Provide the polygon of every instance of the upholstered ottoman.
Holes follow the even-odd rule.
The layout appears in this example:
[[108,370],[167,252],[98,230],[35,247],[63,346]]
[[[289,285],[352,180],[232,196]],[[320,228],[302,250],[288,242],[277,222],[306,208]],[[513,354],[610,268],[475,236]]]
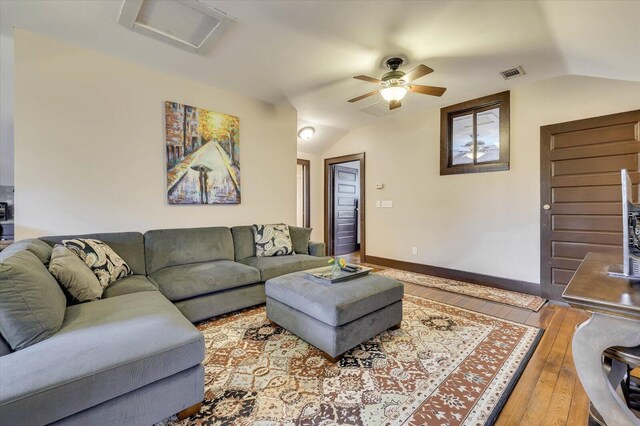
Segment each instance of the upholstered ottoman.
[[332,284],[327,284],[309,276],[304,272],[297,272],[270,279],[266,283],[266,305],[268,318],[272,321],[306,341],[334,358],[363,342],[392,327],[400,324],[402,320],[402,299],[405,291],[401,282],[376,274],[370,274],[350,280]]

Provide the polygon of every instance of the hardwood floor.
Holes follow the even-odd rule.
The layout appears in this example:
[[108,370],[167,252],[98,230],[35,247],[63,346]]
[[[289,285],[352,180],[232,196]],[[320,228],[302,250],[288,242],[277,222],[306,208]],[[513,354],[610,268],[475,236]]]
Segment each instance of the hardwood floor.
[[589,316],[585,311],[574,309],[568,306],[555,303],[548,303],[538,312],[531,311],[431,288],[405,283],[405,293],[476,311],[516,322],[543,328],[545,332],[529,362],[496,421],[496,425],[586,425],[588,416],[588,398],[577,376],[572,358],[571,339],[576,325],[586,320]]
[[343,258],[349,263],[360,263],[361,260],[360,251],[358,251],[351,253],[338,256]]

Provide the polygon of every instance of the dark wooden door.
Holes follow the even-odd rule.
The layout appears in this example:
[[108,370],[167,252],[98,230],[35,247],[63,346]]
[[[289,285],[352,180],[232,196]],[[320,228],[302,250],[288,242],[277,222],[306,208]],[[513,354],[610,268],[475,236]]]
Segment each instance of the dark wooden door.
[[636,194],[639,180],[640,144],[640,110],[541,127],[541,286],[543,297],[560,300],[562,292],[587,252],[621,254],[622,240],[621,196],[621,169],[629,170]]
[[334,208],[333,215],[333,229],[334,255],[340,255],[350,253],[357,251],[358,210],[359,202],[359,172],[357,169],[340,165],[335,165],[333,169],[334,200],[333,204]]

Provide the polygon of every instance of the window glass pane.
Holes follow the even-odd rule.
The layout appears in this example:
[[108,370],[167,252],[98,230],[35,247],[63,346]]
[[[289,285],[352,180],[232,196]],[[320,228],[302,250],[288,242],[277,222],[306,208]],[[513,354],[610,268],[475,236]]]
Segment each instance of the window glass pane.
[[495,108],[477,113],[477,163],[498,161],[500,152],[500,113],[499,106]]
[[452,131],[451,135],[452,139],[451,162],[452,165],[468,164],[473,164],[473,113],[452,117],[451,127]]

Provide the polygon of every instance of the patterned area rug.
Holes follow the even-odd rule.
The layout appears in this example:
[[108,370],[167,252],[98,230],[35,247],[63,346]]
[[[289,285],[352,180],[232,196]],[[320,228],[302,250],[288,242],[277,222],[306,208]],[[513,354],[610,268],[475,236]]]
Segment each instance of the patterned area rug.
[[470,283],[448,279],[417,273],[393,269],[385,269],[377,272],[377,273],[402,281],[428,287],[436,288],[451,292],[457,293],[513,306],[530,310],[536,312],[546,303],[546,299],[537,296]]
[[198,324],[205,337],[205,400],[200,413],[182,422],[172,421],[162,423],[172,425],[420,425],[479,425],[493,422],[536,346],[543,330],[412,296],[404,298],[404,318],[400,329],[386,331],[348,352],[335,365],[327,361],[317,349],[268,320],[263,305]]

